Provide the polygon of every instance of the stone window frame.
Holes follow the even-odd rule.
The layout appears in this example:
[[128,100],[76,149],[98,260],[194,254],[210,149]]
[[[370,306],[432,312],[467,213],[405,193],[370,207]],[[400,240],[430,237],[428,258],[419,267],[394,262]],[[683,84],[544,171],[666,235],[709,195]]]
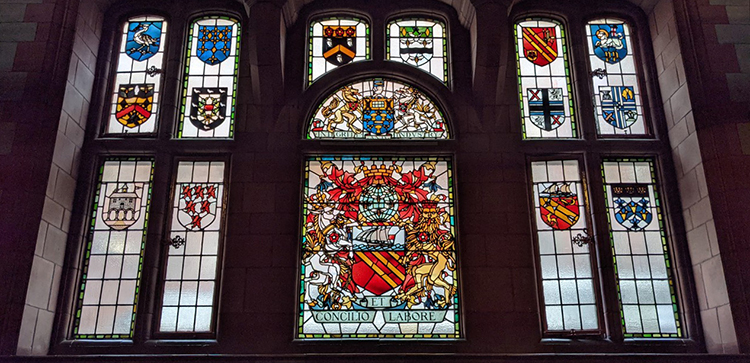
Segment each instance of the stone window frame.
[[[592,253],[593,265],[598,293],[597,299],[600,328],[597,332],[546,332],[543,314],[543,295],[540,277],[536,279],[542,343],[561,346],[564,351],[581,352],[586,344],[626,345],[641,349],[658,344],[662,350],[676,352],[685,347],[690,351],[702,351],[703,341],[695,294],[695,283],[691,268],[680,199],[676,189],[677,180],[674,174],[675,169],[658,85],[655,60],[647,17],[641,8],[626,2],[604,2],[584,11],[574,11],[554,1],[545,0],[532,4],[525,2],[517,5],[510,12],[508,19],[511,37],[516,23],[530,17],[547,18],[558,21],[565,27],[577,122],[580,134],[578,139],[558,140],[527,139],[521,142],[527,158],[527,189],[532,199],[530,161],[570,159],[581,160],[580,167],[587,182],[589,225],[596,248]],[[625,338],[622,326],[617,284],[613,264],[613,260],[601,170],[602,160],[610,157],[650,157],[654,160],[670,256],[683,338]],[[637,50],[637,71],[642,94],[643,111],[647,124],[648,135],[620,136],[598,135],[589,79],[588,46],[584,28],[590,21],[603,18],[614,18],[622,20],[630,26],[633,47]],[[538,243],[535,228],[531,226],[535,271],[539,273]]]
[[[219,328],[222,257],[227,225],[226,208],[222,220],[213,319],[213,331],[206,333],[159,333],[158,328],[168,244],[166,240],[170,227],[174,183],[178,162],[187,160],[202,161],[212,160],[226,162],[224,200],[229,193],[231,160],[234,139],[177,139],[175,135],[181,115],[180,107],[185,66],[185,49],[189,46],[187,34],[195,20],[210,16],[227,16],[237,19],[241,26],[242,37],[246,38],[248,18],[245,9],[235,2],[228,0],[209,5],[193,2],[179,6],[175,4],[129,5],[112,6],[105,14],[104,19],[117,19],[103,24],[99,56],[96,69],[87,131],[81,156],[80,171],[71,223],[66,259],[58,305],[51,339],[50,354],[126,354],[164,351],[159,346],[179,346],[181,352],[205,352],[205,346],[216,346]],[[72,335],[85,251],[93,197],[96,188],[99,166],[106,157],[152,156],[154,160],[153,189],[151,202],[141,276],[141,282],[133,335],[132,339],[74,339]],[[156,131],[148,135],[113,135],[104,133],[111,106],[111,95],[123,25],[131,18],[144,15],[162,16],[169,27],[162,70],[161,106],[156,116],[158,123]],[[239,84],[244,72],[239,70],[237,92],[242,92]],[[246,48],[241,43],[237,53],[242,57]],[[234,115],[237,120],[241,119],[242,111],[239,107]]]

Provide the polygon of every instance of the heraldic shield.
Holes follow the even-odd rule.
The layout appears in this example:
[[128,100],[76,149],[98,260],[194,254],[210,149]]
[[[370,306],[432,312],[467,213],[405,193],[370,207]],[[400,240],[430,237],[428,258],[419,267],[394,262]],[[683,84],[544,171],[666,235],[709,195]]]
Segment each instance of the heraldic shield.
[[602,112],[602,116],[607,123],[617,128],[624,129],[628,128],[634,124],[638,117],[636,100],[635,99],[634,87],[630,86],[599,86],[599,93]]
[[197,57],[202,61],[209,65],[217,65],[224,61],[230,56],[232,40],[232,34],[233,26],[213,26],[199,25],[198,39],[197,44]]
[[373,83],[373,95],[362,99],[363,105],[362,117],[363,127],[365,130],[378,135],[386,134],[394,128],[395,122],[395,118],[394,99],[386,97],[381,91],[385,83],[381,80],[375,80]]
[[404,62],[418,67],[427,63],[433,58],[433,27],[429,26],[399,26],[400,57]]
[[139,62],[147,60],[157,54],[160,48],[163,22],[130,22],[128,25],[128,32],[126,37],[125,52],[129,57]]
[[624,28],[622,24],[598,24],[596,25],[590,25],[591,39],[595,55],[600,59],[611,64],[616,64],[626,57],[628,53],[627,43],[624,34]]
[[565,121],[565,111],[563,93],[562,88],[528,88],[529,117],[533,124],[545,131],[551,131],[561,126]]
[[105,199],[103,204],[102,219],[106,225],[115,230],[125,230],[137,222],[140,217],[142,200],[143,183],[124,183],[120,184],[107,184],[106,191],[112,190],[109,194],[105,194]]
[[323,32],[324,36],[323,41],[323,56],[327,62],[337,66],[343,65],[351,62],[356,55],[356,26],[325,26]]
[[146,122],[151,117],[152,113],[154,93],[154,84],[125,84],[119,86],[118,98],[115,112],[115,116],[119,123],[129,128],[134,128]]
[[226,118],[226,112],[227,94],[228,90],[226,87],[210,88],[193,88],[191,103],[190,121],[196,127],[201,130],[207,131],[215,128],[222,124]]
[[206,228],[212,224],[216,218],[217,208],[217,203],[219,192],[219,184],[193,183],[185,183],[179,185],[180,190],[179,199],[179,208],[177,218],[179,223],[188,230],[201,230]]
[[[355,284],[367,291],[379,296],[397,288],[403,284],[406,273],[406,269],[402,262],[404,255],[403,232],[399,227],[389,226],[375,226],[371,227],[364,227],[362,231],[358,229],[354,239],[354,264],[352,268],[352,277]],[[401,240],[400,243],[396,243],[397,238]]]
[[556,32],[554,27],[522,27],[524,57],[535,65],[541,66],[545,66],[553,62],[558,56]]
[[651,223],[653,216],[650,210],[650,201],[648,185],[640,184],[613,184],[611,187],[613,201],[615,205],[614,215],[617,222],[630,231],[639,231],[645,228]]
[[575,191],[577,188],[574,182],[558,182],[554,183],[542,183],[538,185],[539,190],[540,215],[543,222],[555,230],[565,230],[570,228],[577,223],[580,217],[580,208],[578,196]]

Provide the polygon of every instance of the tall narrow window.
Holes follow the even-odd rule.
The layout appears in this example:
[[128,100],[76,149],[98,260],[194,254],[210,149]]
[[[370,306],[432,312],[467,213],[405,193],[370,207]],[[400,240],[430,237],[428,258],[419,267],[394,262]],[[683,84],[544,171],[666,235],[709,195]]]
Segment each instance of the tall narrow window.
[[386,29],[387,36],[386,49],[386,59],[405,63],[418,68],[433,75],[444,83],[448,83],[447,40],[445,27],[442,22],[430,19],[413,18],[395,20],[389,23]]
[[224,202],[225,163],[221,161],[181,161],[178,166],[173,197],[170,239],[172,243],[168,252],[159,327],[159,332],[213,332],[219,265],[218,260]]
[[621,306],[622,324],[625,337],[683,337],[678,313],[678,309],[665,230],[653,160],[646,158],[641,159],[605,159],[602,165],[604,188],[607,205],[611,239]]
[[351,83],[340,88],[324,99],[313,116],[307,134],[307,139],[448,139],[449,134],[442,112],[430,98],[413,86],[403,83],[381,78],[374,78]]
[[92,207],[90,227],[85,251],[83,272],[78,300],[73,334],[76,339],[114,339],[131,338],[133,333],[145,242],[153,169],[153,160],[141,158],[112,158],[104,161],[99,173],[99,181]]
[[351,63],[370,59],[370,36],[369,24],[362,19],[346,17],[333,17],[316,20],[311,23],[309,36],[308,63],[308,85],[312,83],[324,74],[340,66]]
[[186,55],[181,113],[181,117],[177,133],[177,138],[233,138],[234,130],[237,78],[239,63],[239,50],[241,30],[239,22],[233,18],[215,16],[202,18],[193,22],[188,32],[188,47]]
[[555,160],[553,161],[538,161],[531,164],[539,259],[545,314],[545,332],[590,331],[596,333],[599,327],[592,264],[587,217],[587,199],[577,160]]
[[600,135],[643,135],[647,133],[642,107],[640,90],[636,73],[634,47],[631,38],[629,26],[621,21],[613,19],[601,19],[589,22],[586,28],[590,69],[592,76],[592,86],[598,131]]
[[305,163],[303,214],[298,333],[300,339],[362,338],[425,339],[451,339],[460,338],[457,263],[455,251],[454,200],[452,164],[450,159],[439,157],[379,157],[328,156],[308,158]]
[[152,134],[156,132],[158,107],[160,103],[160,96],[163,63],[167,32],[167,23],[163,18],[155,16],[141,16],[132,18],[123,26],[118,57],[115,61],[117,65],[111,100],[111,112],[105,128],[105,134]]
[[519,93],[524,138],[572,138],[579,137],[573,109],[573,99],[565,33],[562,24],[553,20],[533,18],[518,22],[515,27],[518,70]]

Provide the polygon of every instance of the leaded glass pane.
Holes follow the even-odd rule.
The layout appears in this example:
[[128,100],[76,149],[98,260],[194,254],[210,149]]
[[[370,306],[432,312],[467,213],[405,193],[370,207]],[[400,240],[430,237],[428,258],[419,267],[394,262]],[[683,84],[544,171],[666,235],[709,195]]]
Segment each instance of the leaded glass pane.
[[310,139],[447,139],[449,135],[446,122],[440,109],[429,97],[411,85],[383,78],[374,78],[351,83],[340,88],[324,99],[313,116],[307,136]]
[[116,339],[131,338],[133,333],[144,249],[153,171],[153,158],[112,158],[106,160],[101,167],[97,190],[94,200],[80,290],[78,300],[73,335],[74,339]]
[[448,83],[447,52],[447,40],[445,27],[443,23],[437,20],[417,18],[401,19],[390,22],[386,29],[387,34],[386,51],[386,56],[388,60],[401,62],[418,68],[433,75],[444,83]]
[[572,91],[565,33],[562,25],[554,20],[532,18],[517,23],[515,28],[520,105],[524,138],[574,138],[579,136],[574,116]]
[[438,157],[377,157],[328,156],[307,158],[305,165],[303,216],[298,333],[299,339],[366,338],[415,339],[451,339],[460,338],[457,263],[455,251],[454,199],[452,165],[450,159]]
[[626,337],[678,338],[683,336],[680,322],[672,272],[664,226],[664,219],[658,192],[653,160],[646,158],[641,159],[611,159],[603,161],[602,170],[610,230],[621,308],[623,331]]
[[220,237],[224,204],[224,185],[225,163],[220,161],[183,161],[179,163],[174,189],[170,238],[172,243],[168,249],[166,272],[164,281],[159,330],[163,332],[212,332],[217,285],[218,263],[218,242]]
[[236,19],[225,17],[206,17],[193,22],[188,32],[188,47],[186,56],[181,113],[177,138],[233,138],[234,129],[237,81],[241,27]]
[[592,277],[591,240],[588,232],[585,187],[582,180],[578,160],[532,161],[532,178],[534,198],[534,211],[539,249],[541,275],[546,324],[546,331],[555,332],[569,332],[575,330],[597,330],[599,327],[593,276]]
[[592,82],[593,99],[595,108],[598,131],[599,135],[642,135],[647,133],[642,107],[641,96],[636,70],[634,49],[629,26],[621,21],[613,19],[600,19],[589,22],[585,27],[589,54],[589,60]]
[[117,64],[111,97],[111,110],[105,129],[105,134],[148,134],[156,132],[158,111],[161,96],[160,92],[167,31],[167,22],[161,17],[148,15],[131,18],[123,26],[116,64]]
[[313,21],[310,26],[308,57],[308,85],[312,83],[324,74],[340,66],[370,59],[370,42],[369,25],[365,20],[347,17],[333,17]]

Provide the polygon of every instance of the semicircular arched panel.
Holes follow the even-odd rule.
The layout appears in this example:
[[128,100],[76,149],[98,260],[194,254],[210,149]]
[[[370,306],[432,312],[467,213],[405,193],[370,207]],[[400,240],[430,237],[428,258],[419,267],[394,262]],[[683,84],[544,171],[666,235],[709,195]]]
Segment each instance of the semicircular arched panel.
[[370,78],[345,85],[327,96],[314,113],[308,127],[306,139],[317,139],[357,140],[366,139],[409,139],[413,140],[434,139],[449,139],[450,135],[444,113],[432,99],[415,87],[405,83],[383,78]]

